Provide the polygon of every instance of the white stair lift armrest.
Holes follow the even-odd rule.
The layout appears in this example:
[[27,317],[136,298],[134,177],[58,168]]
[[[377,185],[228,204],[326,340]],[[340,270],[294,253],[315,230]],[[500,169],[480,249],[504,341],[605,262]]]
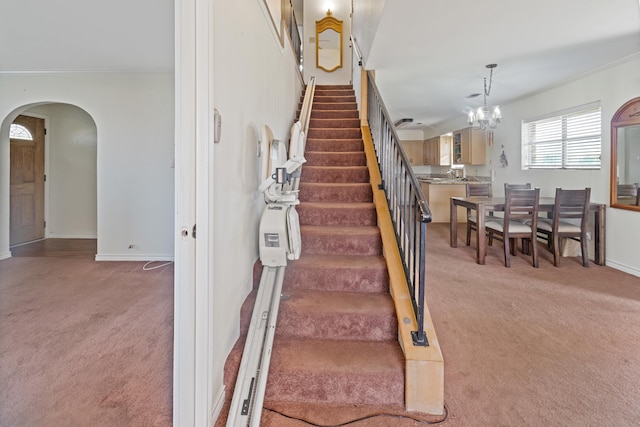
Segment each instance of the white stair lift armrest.
[[[287,160],[281,167],[285,168],[285,169],[289,175],[299,169],[306,160],[304,158],[302,162],[296,162],[291,160]],[[275,178],[273,175],[263,181],[259,187],[259,191],[264,192],[272,185],[277,183]]]
[[296,121],[291,128],[291,133],[289,149],[289,158],[294,161],[300,162],[300,164],[306,162],[304,157],[305,145],[305,135],[300,121]]
[[[281,167],[285,168],[287,173],[291,174],[300,168],[306,161],[304,157],[304,140],[305,142],[304,132],[301,127],[301,123],[298,121],[291,127],[291,138],[289,146],[289,158]],[[276,180],[274,177],[275,173],[273,173],[263,181],[259,187],[259,191],[265,192],[274,184],[276,184]],[[274,172],[272,167],[272,172]]]

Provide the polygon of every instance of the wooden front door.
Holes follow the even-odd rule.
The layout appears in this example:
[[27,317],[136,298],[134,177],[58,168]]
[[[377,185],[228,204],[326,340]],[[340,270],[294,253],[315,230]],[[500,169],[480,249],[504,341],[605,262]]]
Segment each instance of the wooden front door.
[[44,119],[22,116],[17,117],[13,123],[24,127],[31,135],[32,139],[10,138],[10,245],[14,245],[44,238],[44,138],[45,132]]

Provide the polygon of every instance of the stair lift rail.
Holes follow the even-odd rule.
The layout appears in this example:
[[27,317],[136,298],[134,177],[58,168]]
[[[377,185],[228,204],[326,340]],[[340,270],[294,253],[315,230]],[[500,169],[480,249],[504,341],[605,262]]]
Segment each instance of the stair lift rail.
[[[308,134],[312,105],[315,92],[315,76],[311,76],[309,82],[306,88],[298,121],[301,127],[301,135],[303,135],[302,141],[300,145],[302,147],[300,153],[296,153],[291,157],[303,156],[305,151],[306,143],[306,138]],[[299,188],[300,178],[299,174],[293,178],[290,189],[297,194]]]
[[372,73],[368,70],[367,89],[367,109],[369,124],[382,180],[380,186],[385,192],[404,269],[418,327],[412,334],[414,346],[429,346],[425,330],[425,282],[426,224],[432,221],[432,215],[428,204],[401,144],[392,121],[375,84]]
[[[291,128],[291,138],[288,150],[282,150],[286,144],[274,139],[270,130],[266,125],[262,132],[263,158],[261,171],[265,179],[258,189],[265,194],[266,206],[261,219],[259,235],[260,257],[263,266],[263,270],[258,290],[227,421],[227,427],[258,427],[260,423],[283,282],[287,259],[294,260],[299,258],[301,246],[299,222],[295,207],[299,202],[297,197],[300,171],[304,162],[304,150],[315,86],[315,77],[312,77],[307,87],[299,119]],[[288,152],[288,158],[285,162],[283,153]]]

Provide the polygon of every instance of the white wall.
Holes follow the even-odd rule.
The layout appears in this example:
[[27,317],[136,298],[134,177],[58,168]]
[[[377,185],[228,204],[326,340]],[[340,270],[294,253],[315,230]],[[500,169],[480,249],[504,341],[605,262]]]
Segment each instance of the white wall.
[[316,21],[320,20],[326,16],[327,8],[327,2],[322,2],[305,0],[304,7],[304,19],[302,39],[303,39],[304,73],[305,82],[312,76],[316,76],[316,83],[322,85],[350,84],[351,80],[352,51],[349,39],[351,32],[350,10],[351,6],[349,0],[333,0],[331,9],[333,17],[343,21],[342,36],[342,67],[331,72],[327,72],[321,69],[316,67],[316,43],[311,43],[310,40],[315,40],[316,36]]
[[353,25],[354,36],[364,58],[367,59],[370,57],[370,52],[375,41],[376,33],[386,1],[384,0],[353,0],[353,4],[354,14],[352,19]]
[[[513,103],[501,105],[504,117],[502,123],[494,132],[494,145],[487,150],[487,166],[469,168],[468,173],[488,174],[491,169],[495,169],[494,193],[501,194],[504,182],[530,182],[541,189],[541,196],[553,196],[557,186],[568,188],[592,187],[592,201],[609,205],[610,149],[610,122],[617,109],[630,99],[640,96],[640,59],[634,59]],[[521,170],[521,120],[589,103],[600,100],[602,109],[602,166],[600,170],[588,170],[584,171],[572,170]],[[640,213],[616,209],[607,209],[606,236],[606,256],[608,265],[640,276],[640,260],[637,249],[637,243],[640,239]],[[435,135],[466,127],[466,118],[461,114],[459,118],[438,125],[434,131]],[[506,167],[500,167],[499,157],[503,149],[510,164]]]
[[9,152],[8,127],[19,112],[43,103],[61,103],[74,105],[86,111],[94,120],[97,128],[97,216],[98,260],[130,260],[173,259],[173,179],[174,97],[172,72],[141,73],[66,73],[0,74],[0,194],[0,256],[8,254],[9,231],[8,214],[8,185]]
[[228,354],[239,335],[239,318],[241,305],[251,289],[253,265],[258,258],[258,232],[259,220],[265,205],[262,196],[258,191],[258,142],[262,126],[269,125],[276,139],[287,140],[302,91],[302,80],[286,35],[283,46],[275,34],[268,12],[259,0],[238,0],[231,5],[215,2],[213,15],[214,25],[214,96],[213,105],[222,115],[221,141],[214,146],[213,180],[214,184],[213,221],[213,304],[214,356],[212,362],[214,392],[222,387],[224,363]]
[[34,113],[47,116],[47,151],[45,172],[47,176],[46,223],[45,236],[51,238],[97,238],[97,131],[95,123],[89,114],[77,107],[67,104],[47,104],[27,110],[26,114]]

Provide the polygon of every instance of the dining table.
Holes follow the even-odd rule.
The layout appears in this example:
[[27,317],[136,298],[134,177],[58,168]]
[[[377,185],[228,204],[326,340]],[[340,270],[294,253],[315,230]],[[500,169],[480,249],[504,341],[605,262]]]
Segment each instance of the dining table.
[[[487,252],[485,221],[486,213],[491,212],[503,212],[505,205],[505,197],[450,197],[450,246],[456,248],[458,241],[458,222],[457,207],[462,207],[476,211],[477,216],[476,239],[477,244],[476,253],[476,262],[481,265],[485,265],[486,250]],[[594,215],[593,239],[594,241],[594,263],[598,265],[605,265],[605,241],[606,205],[592,202],[589,206],[589,212]],[[540,197],[539,202],[539,212],[549,214],[553,211],[555,203],[555,197]]]

